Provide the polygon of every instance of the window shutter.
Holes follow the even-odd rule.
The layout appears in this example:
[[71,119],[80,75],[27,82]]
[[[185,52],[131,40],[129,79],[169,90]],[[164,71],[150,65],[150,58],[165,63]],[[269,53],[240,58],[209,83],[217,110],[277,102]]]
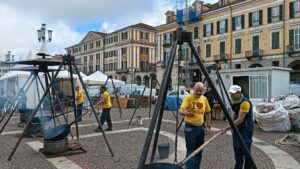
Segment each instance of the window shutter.
[[228,19],[225,19],[225,31],[227,34],[228,30]]
[[259,25],[262,25],[263,21],[263,11],[261,9],[259,12]]
[[279,47],[279,32],[273,32],[272,35],[272,49],[278,49]]
[[289,11],[290,13],[290,19],[294,18],[294,2],[290,2],[289,6],[290,5]]
[[294,29],[290,29],[292,30],[289,30],[289,45],[292,46],[294,45]]
[[206,25],[202,26],[204,27],[203,30],[203,37],[206,37]]
[[245,26],[243,25],[245,25],[244,22],[244,15],[242,15],[241,18],[241,26],[243,30]]
[[268,8],[268,23],[271,23],[272,21],[272,8]]
[[248,19],[249,23],[249,27],[252,27],[252,13],[249,13],[249,21]]
[[212,37],[214,33],[213,32],[213,23],[211,23],[211,35]]
[[217,21],[217,34],[221,33],[220,32],[220,21]]
[[283,19],[283,5],[280,5],[279,8],[279,20],[282,21]]
[[232,31],[235,31],[235,27],[236,29],[235,24],[235,18],[237,17],[232,17]]

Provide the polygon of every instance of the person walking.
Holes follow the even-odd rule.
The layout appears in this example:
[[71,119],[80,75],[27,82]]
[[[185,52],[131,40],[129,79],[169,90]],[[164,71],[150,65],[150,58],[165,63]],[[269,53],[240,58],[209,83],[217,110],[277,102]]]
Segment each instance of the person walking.
[[[205,134],[209,133],[211,126],[210,127],[211,121],[211,109],[208,101],[206,97],[202,95],[204,92],[204,86],[202,82],[197,82],[194,87],[194,92],[186,96],[183,101],[180,107],[179,111],[180,115],[184,116],[185,126],[184,132],[185,136],[186,146],[187,151],[186,156],[187,157],[195,150],[199,147],[204,143]],[[186,169],[200,169],[200,167],[202,156],[202,151],[196,155],[186,162]],[[206,113],[206,119],[203,118]]]
[[[106,131],[112,131],[112,123],[111,119],[110,112],[112,105],[109,92],[108,92],[106,87],[105,86],[101,86],[100,89],[100,100],[97,104],[97,105],[101,105],[102,109],[102,113],[100,117],[100,122],[102,127],[105,122],[106,121],[108,125],[108,129],[107,127]],[[100,126],[94,130],[96,131],[97,132],[101,131]]]
[[[253,108],[252,104],[249,99],[242,95],[241,91],[241,87],[237,85],[232,85],[229,90],[228,92],[230,93],[231,99],[232,109],[234,114],[233,117],[234,123],[241,135],[245,143],[247,148],[251,155],[251,149],[253,140],[252,140],[254,128],[253,115],[252,107]],[[252,168],[250,163],[246,160],[244,165],[244,164],[245,155],[244,155],[240,144],[237,136],[234,132],[233,134],[232,132],[233,146],[235,157],[235,165],[234,169],[243,169],[243,164],[245,169],[250,169]],[[227,132],[230,128],[229,124],[228,126],[225,127],[221,129],[221,133],[223,134]]]
[[76,103],[76,108],[77,110],[75,119],[77,119],[79,116],[78,122],[81,122],[82,120],[82,118],[80,116],[82,115],[82,112],[84,100],[84,95],[82,91],[78,85],[75,87],[76,93],[77,91],[76,95],[76,99],[75,97]]

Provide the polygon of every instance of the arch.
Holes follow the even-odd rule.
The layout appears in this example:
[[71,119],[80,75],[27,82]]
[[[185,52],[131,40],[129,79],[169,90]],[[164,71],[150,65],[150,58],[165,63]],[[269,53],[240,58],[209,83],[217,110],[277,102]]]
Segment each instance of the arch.
[[121,79],[122,82],[123,80],[126,84],[126,79],[127,81],[126,76],[122,76]]
[[252,64],[248,67],[250,68],[263,67],[262,65],[258,63],[253,63],[255,64]]
[[149,87],[149,76],[147,75],[146,74],[143,78],[144,84],[145,86]]
[[135,79],[135,84],[141,85],[141,77],[140,76],[136,76]]
[[292,71],[290,73],[290,80],[291,82],[300,83],[300,60],[294,60],[296,61],[292,61],[287,67],[292,69]]

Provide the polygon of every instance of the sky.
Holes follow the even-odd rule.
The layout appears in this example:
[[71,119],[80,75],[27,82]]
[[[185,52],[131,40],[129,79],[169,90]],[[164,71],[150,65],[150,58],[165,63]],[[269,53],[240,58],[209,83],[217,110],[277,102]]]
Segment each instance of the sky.
[[[47,30],[53,30],[52,42],[46,44],[50,55],[65,53],[65,48],[79,43],[86,34],[90,31],[97,31],[109,33],[124,27],[142,22],[153,26],[157,26],[165,23],[165,12],[168,10],[176,11],[176,2],[180,0],[0,0],[0,60],[4,61],[9,50],[15,56],[15,60],[22,60],[27,59],[28,55],[38,53],[41,46],[37,38],[37,30],[41,28],[41,24],[45,22]],[[219,0],[202,0],[206,3],[213,3]]]

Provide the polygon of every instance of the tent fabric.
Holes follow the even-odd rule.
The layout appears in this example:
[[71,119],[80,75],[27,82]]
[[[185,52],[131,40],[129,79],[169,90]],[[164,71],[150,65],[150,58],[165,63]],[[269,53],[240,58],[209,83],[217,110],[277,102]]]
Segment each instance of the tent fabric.
[[[92,74],[88,76],[84,77],[83,78],[84,83],[90,85],[104,85],[108,77],[108,76],[99,71],[97,71]],[[125,83],[125,82],[115,79],[113,79],[114,84],[117,86],[124,85]],[[108,84],[111,84],[111,80],[108,80]]]
[[[172,110],[174,111],[179,109],[182,102],[182,99],[180,98],[175,97],[177,96],[167,96],[166,100],[164,104],[164,110]],[[177,100],[178,98],[178,102]]]

